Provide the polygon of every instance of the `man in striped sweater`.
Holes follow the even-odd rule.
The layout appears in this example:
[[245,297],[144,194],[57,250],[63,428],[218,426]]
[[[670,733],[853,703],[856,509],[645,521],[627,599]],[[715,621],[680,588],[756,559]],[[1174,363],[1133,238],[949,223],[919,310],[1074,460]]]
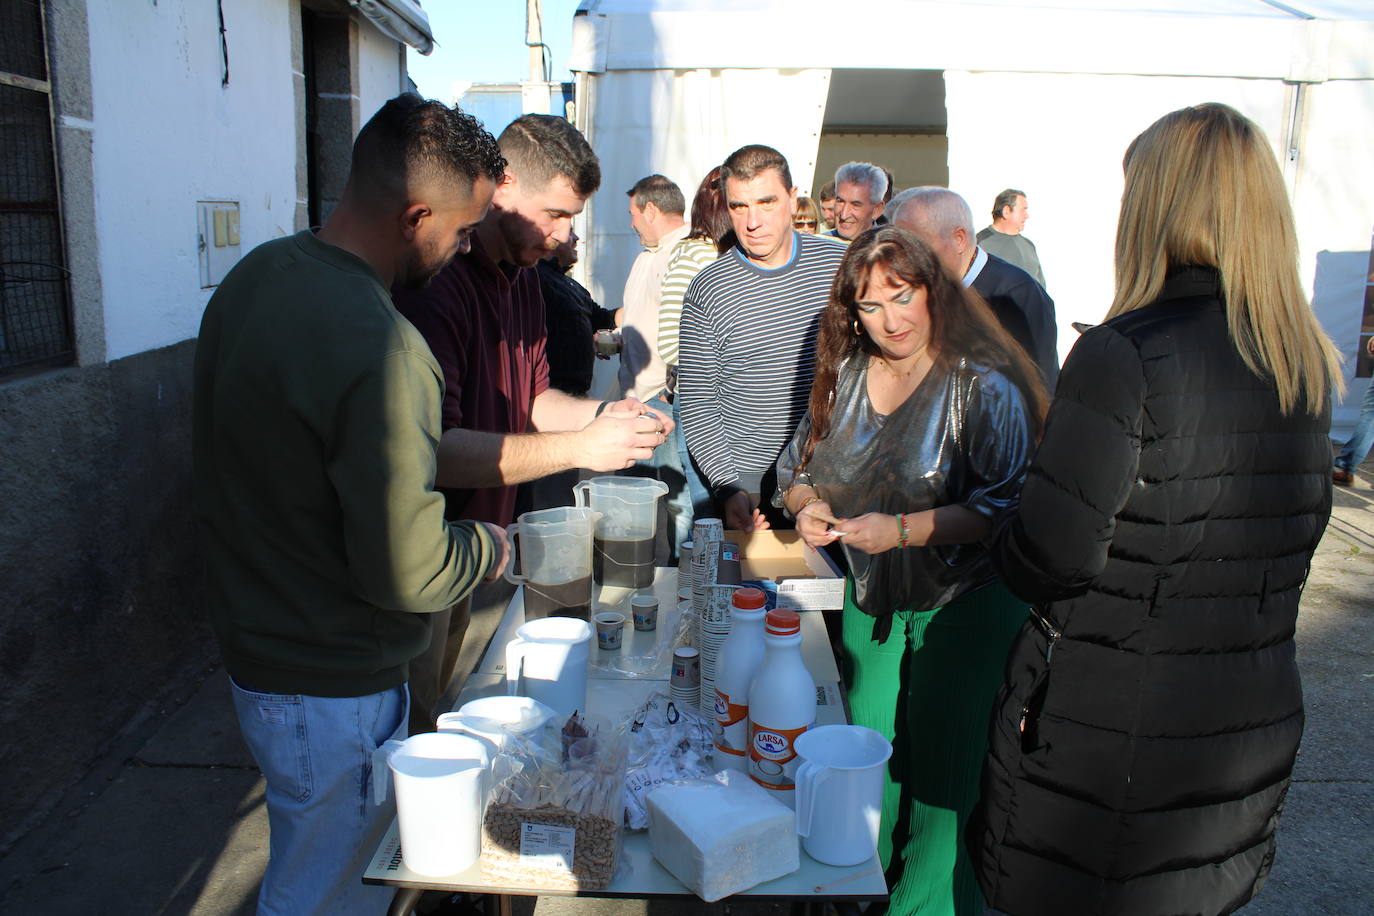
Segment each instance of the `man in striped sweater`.
[[776,485],[774,465],[806,410],[814,370],[816,335],[833,279],[846,248],[834,239],[797,233],[792,226],[797,194],[784,156],[768,146],[750,145],[733,152],[722,166],[721,181],[738,245],[704,268],[690,283],[684,298],[680,335],[679,393],[683,427],[691,457],[704,476],[728,528],[751,530],[782,523],[783,517],[771,504]]

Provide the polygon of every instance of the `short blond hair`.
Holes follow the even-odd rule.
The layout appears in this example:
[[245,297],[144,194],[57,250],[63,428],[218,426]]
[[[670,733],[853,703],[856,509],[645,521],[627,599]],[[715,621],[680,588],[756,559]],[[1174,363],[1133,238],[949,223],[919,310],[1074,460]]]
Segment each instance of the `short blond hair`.
[[1149,305],[1159,297],[1169,268],[1188,264],[1219,269],[1230,335],[1246,365],[1257,374],[1274,380],[1283,412],[1290,413],[1301,403],[1314,416],[1324,410],[1331,386],[1342,387],[1339,354],[1318,323],[1300,283],[1295,222],[1282,178],[1270,145],[1258,126],[1227,105],[1208,103],[1175,111],[1158,120],[1132,142],[1124,157],[1125,181],[1116,241],[1116,292],[1108,318]]

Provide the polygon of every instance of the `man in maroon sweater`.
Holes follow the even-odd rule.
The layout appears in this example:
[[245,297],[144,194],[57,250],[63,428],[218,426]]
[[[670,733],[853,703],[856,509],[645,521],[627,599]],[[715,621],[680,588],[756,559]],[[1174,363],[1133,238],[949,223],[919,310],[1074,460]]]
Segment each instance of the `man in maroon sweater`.
[[[497,140],[508,166],[494,193],[491,210],[476,231],[469,253],[457,257],[423,291],[395,291],[396,306],[423,333],[444,373],[443,432],[438,451],[438,485],[446,491],[448,515],[506,525],[513,521],[516,485],[572,468],[615,472],[648,457],[666,440],[673,421],[631,397],[612,404],[570,396],[549,386],[544,309],[535,265],[570,236],[571,222],[600,184],[599,161],[581,134],[565,118],[526,114],[509,125]],[[412,731],[433,730],[437,702],[451,679],[471,611],[465,601],[451,609],[446,619],[434,614],[430,650],[411,664]]]

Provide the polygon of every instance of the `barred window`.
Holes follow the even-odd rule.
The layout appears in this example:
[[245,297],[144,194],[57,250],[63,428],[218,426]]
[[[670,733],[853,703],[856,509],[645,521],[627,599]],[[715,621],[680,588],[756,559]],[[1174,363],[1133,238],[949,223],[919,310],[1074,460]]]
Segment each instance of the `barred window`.
[[43,13],[39,0],[6,0],[0,7],[0,376],[34,368],[71,362],[74,352],[55,159],[51,93],[45,49]]

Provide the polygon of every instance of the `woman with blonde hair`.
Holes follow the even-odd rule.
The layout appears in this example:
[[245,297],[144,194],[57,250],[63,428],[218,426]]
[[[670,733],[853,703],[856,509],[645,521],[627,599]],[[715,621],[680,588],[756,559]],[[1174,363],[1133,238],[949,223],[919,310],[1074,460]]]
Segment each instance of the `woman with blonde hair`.
[[1010,590],[1036,606],[1013,649],[994,714],[980,804],[967,830],[969,848],[990,906],[1009,914],[1226,914],[1244,905],[1262,886],[1273,859],[1276,827],[1303,728],[1303,703],[1293,641],[1299,599],[1309,565],[1330,513],[1329,389],[1339,380],[1337,353],[1315,319],[1299,283],[1294,219],[1271,147],[1256,125],[1226,105],[1206,104],[1166,114],[1129,145],[1116,247],[1116,294],[1105,323],[1084,333],[1064,366],[1045,430],[1015,512],[998,528],[991,552]]

